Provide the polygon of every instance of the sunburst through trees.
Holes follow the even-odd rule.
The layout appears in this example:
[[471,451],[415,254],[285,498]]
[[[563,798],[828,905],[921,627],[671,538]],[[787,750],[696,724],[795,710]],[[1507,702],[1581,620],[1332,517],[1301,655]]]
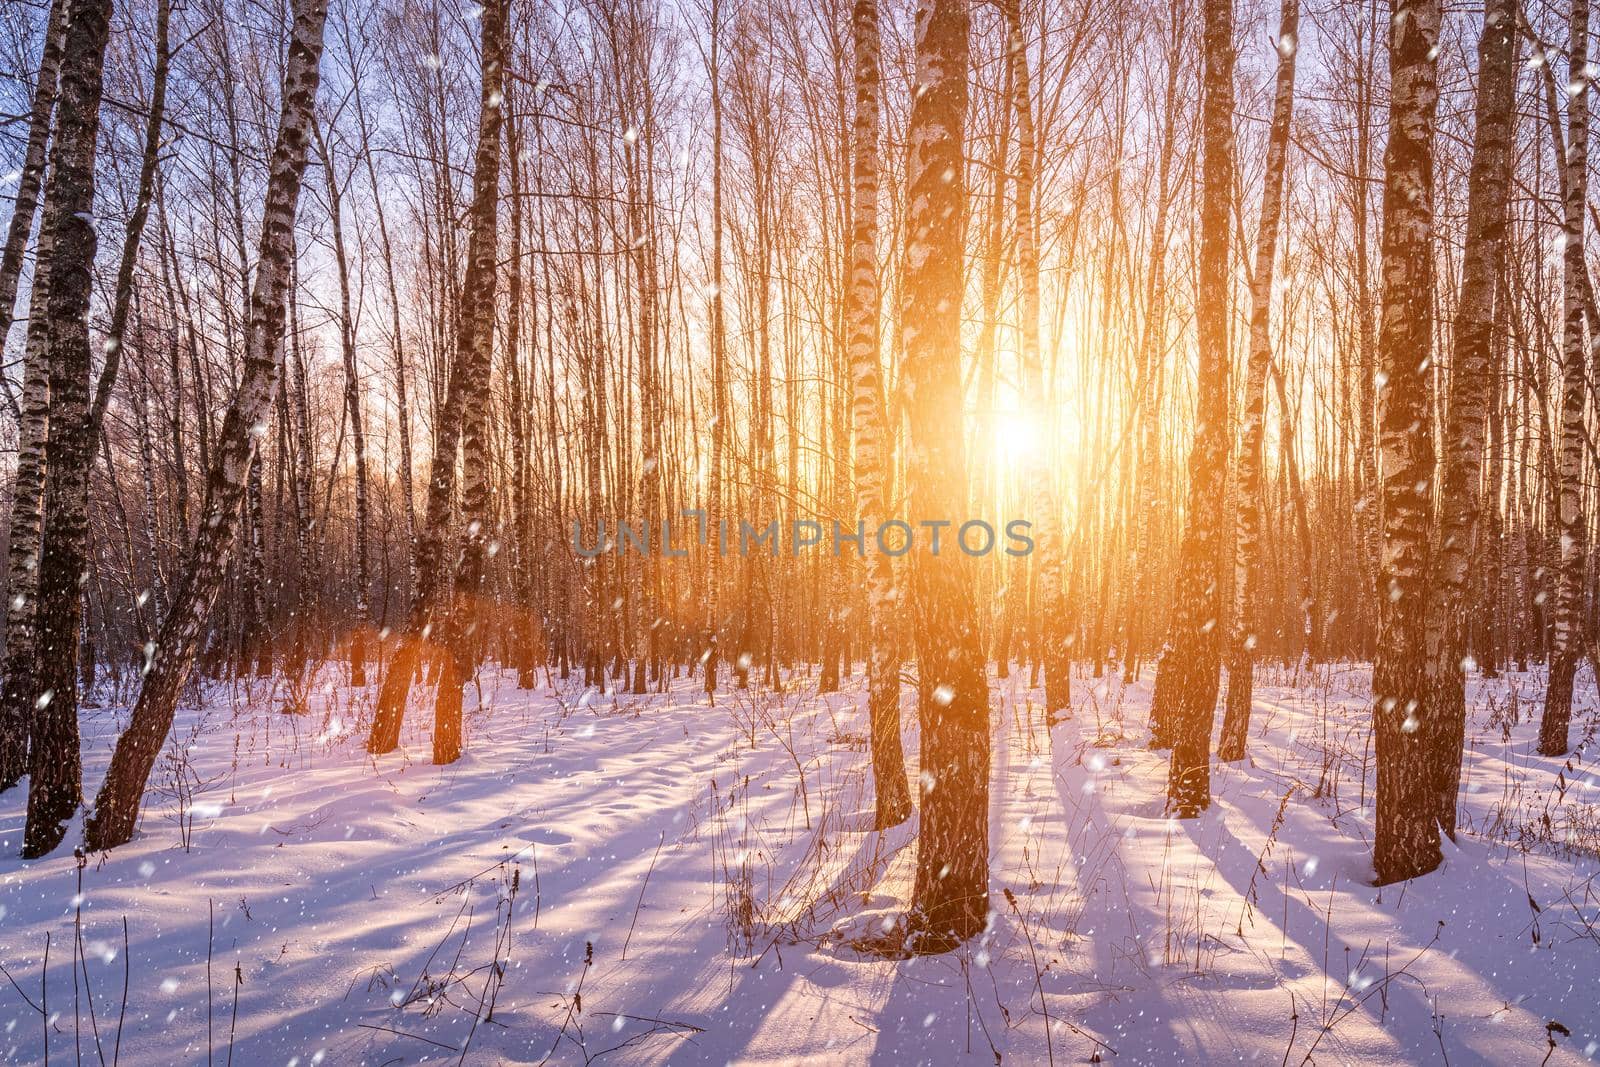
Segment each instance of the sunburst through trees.
[[[1467,807],[1485,705],[1511,745],[1523,708],[1536,708],[1540,790],[1591,789],[1600,585],[1594,552],[1597,319],[1591,258],[1589,0],[1455,10],[1432,0],[1314,5],[1213,0],[585,0],[581,2],[25,0],[2,14],[6,233],[0,272],[7,508],[0,782],[20,821],[5,847],[30,858],[133,847],[187,713],[229,699],[355,742],[363,774],[387,775],[422,757],[470,778],[502,692],[569,715],[605,702],[645,719],[678,700],[734,719],[747,746],[777,745],[821,856],[842,828],[915,850],[892,916],[850,942],[879,958],[972,951],[1013,919],[1034,947],[1023,890],[997,868],[1020,736],[1065,779],[1063,731],[1090,730],[1071,760],[1156,768],[1134,783],[1170,827],[1213,825],[1218,798],[1264,766],[1284,702],[1346,672],[1362,713],[1313,783],[1285,773],[1260,869],[1294,806],[1332,803],[1371,887],[1425,877],[1482,825]],[[835,782],[775,708],[828,707],[831,745],[862,762]],[[714,772],[715,811],[748,802],[749,780]],[[861,791],[857,827],[832,806],[844,779]]]

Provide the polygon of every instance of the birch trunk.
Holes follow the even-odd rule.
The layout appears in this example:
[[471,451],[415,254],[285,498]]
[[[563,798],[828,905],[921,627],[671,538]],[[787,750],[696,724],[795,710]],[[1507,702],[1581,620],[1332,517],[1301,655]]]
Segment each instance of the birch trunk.
[[247,552],[244,569],[245,585],[245,610],[251,625],[257,628],[257,633],[243,635],[241,665],[253,660],[255,677],[270,677],[273,671],[274,655],[271,626],[266,604],[265,531],[262,460],[259,450],[250,462],[245,506],[247,525]]
[[1468,182],[1468,221],[1453,346],[1444,477],[1429,615],[1430,688],[1436,705],[1428,713],[1429,726],[1437,731],[1433,780],[1438,791],[1437,818],[1444,831],[1454,837],[1465,728],[1465,660],[1469,628],[1468,591],[1474,577],[1470,569],[1479,554],[1486,428],[1498,373],[1494,337],[1496,317],[1501,304],[1500,279],[1504,268],[1515,102],[1515,8],[1512,0],[1488,0],[1479,48],[1479,76],[1472,164]]
[[1374,866],[1381,885],[1433,871],[1440,861],[1436,792],[1428,787],[1432,732],[1424,728],[1428,690],[1425,638],[1428,599],[1426,581],[1435,457],[1429,415],[1429,371],[1432,337],[1433,128],[1438,97],[1435,51],[1440,23],[1439,0],[1396,0],[1389,44],[1392,89],[1385,166],[1381,260],[1382,302],[1378,348],[1379,370],[1385,380],[1377,398],[1383,541],[1377,587],[1378,647],[1373,677],[1377,779]]
[[77,717],[77,691],[84,574],[88,563],[88,477],[93,462],[90,396],[91,355],[88,323],[97,240],[93,218],[96,154],[105,52],[112,6],[109,0],[73,0],[67,12],[55,143],[52,150],[43,224],[51,236],[50,259],[39,267],[48,273],[46,307],[50,413],[44,460],[45,470],[33,688],[35,696],[29,750],[29,790],[22,856],[40,857],[58,845],[81,802],[81,772]]
[[1222,632],[1222,549],[1224,537],[1229,439],[1228,281],[1230,270],[1230,211],[1234,181],[1232,0],[1205,0],[1203,36],[1204,72],[1202,190],[1196,324],[1199,353],[1197,422],[1190,460],[1186,526],[1180,556],[1172,639],[1158,667],[1157,688],[1166,690],[1165,708],[1172,744],[1167,804],[1180,817],[1193,817],[1210,805],[1210,741],[1220,680]]
[[1038,543],[1033,557],[1037,578],[1040,648],[1044,669],[1046,719],[1070,709],[1070,658],[1066,640],[1062,579],[1063,551],[1059,510],[1051,479],[1050,448],[1054,428],[1047,402],[1050,392],[1043,370],[1040,340],[1040,271],[1034,170],[1036,150],[1030,71],[1019,0],[1007,0],[1005,7],[1012,94],[1019,148],[1016,175],[1016,244],[1021,292],[1021,357],[1023,386],[1030,417],[1039,435],[1035,453],[1027,457],[1029,491]]
[[1585,271],[1585,213],[1587,192],[1588,92],[1588,0],[1572,0],[1570,18],[1568,95],[1564,195],[1562,382],[1559,407],[1559,437],[1556,448],[1556,525],[1559,536],[1558,582],[1553,645],[1539,740],[1539,752],[1550,757],[1567,752],[1574,678],[1582,649],[1584,574],[1587,545],[1587,520],[1582,508],[1586,378],[1584,320],[1582,289]]
[[15,303],[28,237],[34,226],[44,174],[66,28],[65,21],[69,0],[52,0],[29,117],[28,135],[3,251],[0,255],[0,351],[4,347],[14,320]]
[[1238,501],[1234,550],[1234,597],[1227,695],[1218,759],[1235,762],[1244,758],[1253,692],[1253,670],[1261,560],[1262,509],[1261,504],[1265,430],[1266,381],[1273,359],[1271,328],[1271,300],[1292,112],[1298,38],[1298,0],[1283,0],[1277,49],[1279,58],[1251,286],[1251,310],[1241,443],[1236,486]]
[[[723,288],[724,279],[723,166],[723,115],[720,68],[721,10],[720,0],[712,0],[710,18],[709,76],[711,84],[712,130],[711,222],[712,230],[712,288],[710,299],[712,362],[712,410],[710,420],[711,435],[707,495],[708,536],[715,545],[723,523],[723,469],[728,415],[726,337]],[[706,623],[703,680],[704,691],[712,700],[718,684],[721,623],[721,595],[724,571],[721,552],[708,549]]]
[[362,160],[373,196],[373,209],[379,233],[379,247],[385,275],[389,308],[389,342],[394,374],[396,428],[399,441],[399,484],[406,527],[407,593],[412,593],[416,584],[417,525],[413,479],[413,463],[409,392],[404,339],[400,316],[400,301],[392,248],[373,151],[363,99],[358,78],[353,96],[363,149]]
[[[49,321],[47,309],[49,278],[45,272],[36,272],[32,289],[25,351],[21,417],[18,430],[18,461],[13,483],[13,504],[9,531],[4,684],[0,694],[0,790],[14,786],[26,771],[28,736],[39,691],[36,683],[38,586],[42,530],[45,448],[49,424],[50,400],[47,333]],[[49,231],[41,230],[36,253],[37,263],[51,262],[53,241]]]
[[319,643],[312,614],[320,573],[316,539],[313,479],[314,443],[310,427],[310,395],[302,332],[299,327],[296,295],[299,289],[297,252],[291,247],[287,291],[286,378],[282,392],[285,433],[292,441],[292,496],[294,508],[296,556],[295,595],[288,660],[285,666],[290,697],[286,710],[305,711],[301,697],[307,662]]
[[[5,629],[4,689],[0,693],[0,792],[16,784],[25,772],[29,726],[35,697],[31,685],[36,645],[34,636],[43,480],[42,452],[48,430],[49,387],[44,338],[47,285],[44,269],[36,269],[30,299],[29,325],[24,349],[22,395],[18,419],[18,460],[13,482],[8,542]],[[13,321],[15,298],[27,241],[36,217],[57,88],[68,0],[53,0],[31,112],[28,139],[0,269],[0,352],[4,351]],[[35,261],[42,265],[50,261],[50,241],[41,227]]]
[[[1349,176],[1354,236],[1353,256],[1357,306],[1358,378],[1356,447],[1358,451],[1361,493],[1356,506],[1363,583],[1376,590],[1380,551],[1381,501],[1378,480],[1376,415],[1378,362],[1374,286],[1371,278],[1369,229],[1371,212],[1370,177],[1374,121],[1376,76],[1377,26],[1383,22],[1378,4],[1373,4],[1371,20],[1374,25],[1360,51],[1357,76],[1355,172]],[[1363,654],[1372,647],[1376,624],[1363,606],[1359,635]]]
[[242,371],[238,387],[213,446],[200,526],[158,637],[153,663],[134,707],[130,725],[119,741],[86,829],[86,846],[102,850],[128,841],[135,827],[146,780],[171,726],[178,696],[190,673],[209,613],[223,584],[239,521],[250,468],[280,381],[287,297],[296,213],[307,156],[310,121],[317,91],[327,0],[296,0],[284,80],[279,128],[272,152]]
[[[515,550],[513,581],[515,604],[509,619],[509,635],[514,645],[511,658],[518,670],[518,688],[531,690],[536,687],[538,625],[532,608],[537,594],[535,535],[532,475],[530,462],[531,424],[536,414],[532,375],[524,376],[522,353],[522,305],[525,297],[522,260],[524,254],[522,197],[514,194],[523,188],[522,145],[516,114],[515,82],[508,63],[502,74],[505,111],[508,180],[511,191],[507,275],[508,300],[503,360],[509,371],[511,399],[509,415],[510,427],[513,531],[510,538]],[[527,329],[530,334],[537,335],[536,316]]]
[[1309,509],[1300,469],[1296,430],[1282,369],[1275,364],[1270,367],[1279,408],[1281,450],[1299,545],[1301,564],[1300,604],[1303,632],[1303,658],[1308,666],[1317,663],[1321,656],[1321,610],[1318,606],[1314,566],[1315,554]]
[[[903,385],[910,430],[907,471],[909,509],[919,522],[956,518],[967,499],[960,365],[965,203],[963,140],[967,102],[970,15],[964,0],[919,0],[916,17],[916,79],[908,131],[911,155],[907,186]],[[920,678],[919,711],[922,733],[922,815],[909,927],[919,951],[944,951],[983,930],[988,916],[988,802],[990,751],[988,690],[969,573],[958,552],[935,555],[928,544],[918,544],[911,557],[911,604]]]
[[344,401],[352,445],[355,489],[355,618],[349,645],[350,685],[357,687],[366,686],[366,634],[370,624],[369,590],[370,582],[368,535],[369,511],[365,434],[347,252],[343,229],[343,198],[339,179],[328,147],[318,132],[317,138],[326,176],[330,224],[339,294],[339,336],[345,378]]
[[[851,274],[846,296],[846,343],[851,373],[851,412],[856,451],[857,519],[870,531],[886,518],[890,472],[880,355],[880,284],[877,262],[877,232],[880,195],[879,158],[880,33],[877,0],[855,0],[852,19],[855,55],[855,114],[853,134],[853,212],[850,249]],[[877,828],[882,829],[903,822],[912,813],[900,733],[900,681],[895,629],[897,603],[892,558],[872,546],[865,560],[869,637],[868,660],[868,702]]]
[[483,9],[481,19],[482,75],[469,254],[464,290],[472,292],[471,305],[460,317],[450,391],[465,393],[461,408],[463,473],[462,516],[464,532],[442,656],[443,668],[436,699],[433,757],[435,764],[452,763],[462,752],[462,687],[476,669],[482,632],[489,615],[480,601],[494,517],[490,489],[490,433],[488,403],[492,385],[492,354],[496,299],[496,235],[500,169],[506,0],[491,0]]
[[[456,354],[442,403],[438,404],[425,512],[416,541],[415,564],[416,576],[408,618],[399,635],[396,649],[380,686],[378,704],[368,741],[368,751],[376,755],[393,751],[398,744],[410,688],[437,626],[450,620],[449,607],[441,602],[450,578],[444,556],[450,523],[468,388],[462,352],[470,343],[481,281],[478,271],[480,256],[469,256],[466,280],[460,291],[456,317],[457,339]],[[436,708],[436,725],[441,710],[448,724],[453,718],[450,708]],[[451,740],[435,737],[435,747],[444,742],[443,755],[453,746]],[[459,695],[460,680],[453,680]]]
[[[1144,280],[1144,320],[1141,327],[1134,402],[1137,410],[1138,455],[1135,493],[1137,501],[1132,557],[1129,562],[1130,586],[1123,653],[1123,677],[1129,683],[1140,675],[1147,642],[1148,597],[1139,593],[1152,587],[1156,579],[1153,538],[1159,505],[1160,408],[1166,345],[1166,282],[1167,232],[1172,200],[1179,76],[1186,62],[1181,52],[1187,36],[1180,20],[1174,18],[1167,50],[1168,69],[1164,105],[1166,117],[1163,127],[1157,181],[1157,200],[1152,228],[1150,260]],[[1171,744],[1152,708],[1152,747],[1165,747]]]
[[125,232],[115,284],[111,321],[103,345],[105,357],[94,395],[90,418],[91,452],[99,435],[121,362],[133,300],[135,284],[134,274],[154,192],[160,157],[170,59],[169,35],[171,6],[170,0],[159,0],[156,11],[155,46],[151,97],[146,123],[141,164],[134,204]]

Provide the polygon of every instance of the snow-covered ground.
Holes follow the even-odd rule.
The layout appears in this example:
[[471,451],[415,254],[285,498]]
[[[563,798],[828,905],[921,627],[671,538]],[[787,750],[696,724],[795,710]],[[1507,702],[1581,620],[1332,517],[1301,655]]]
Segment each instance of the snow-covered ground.
[[[1533,672],[1473,684],[1461,840],[1435,875],[1379,890],[1369,885],[1372,787],[1365,669],[1338,665],[1298,677],[1260,670],[1248,763],[1216,767],[1212,811],[1189,823],[1164,817],[1165,760],[1144,748],[1150,683],[1077,678],[1074,716],[1047,732],[1020,676],[994,682],[991,930],[956,953],[901,961],[860,957],[845,936],[891,916],[910,894],[915,826],[871,833],[860,674],[841,693],[819,698],[809,675],[790,677],[785,694],[720,694],[714,707],[681,678],[665,696],[596,696],[574,682],[520,692],[512,674],[484,673],[463,760],[445,769],[429,764],[429,705],[419,691],[401,753],[373,760],[361,748],[373,691],[351,691],[333,667],[318,676],[310,715],[286,715],[268,683],[217,687],[181,715],[134,842],[79,869],[69,844],[42,862],[18,861],[25,790],[0,795],[0,1055],[15,1063],[53,1062],[125,1064],[678,1063],[1357,1063],[1577,1063],[1600,1055],[1600,795],[1591,743],[1564,762],[1532,754],[1541,680]],[[125,706],[86,711],[86,790],[97,787]],[[1583,673],[1573,735],[1585,742],[1596,727],[1596,692]],[[917,736],[907,687],[906,743],[915,781]]]

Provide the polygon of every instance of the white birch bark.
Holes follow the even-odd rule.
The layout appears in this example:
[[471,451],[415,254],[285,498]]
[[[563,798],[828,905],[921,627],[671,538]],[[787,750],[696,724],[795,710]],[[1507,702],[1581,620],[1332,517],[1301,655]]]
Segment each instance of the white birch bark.
[[1583,288],[1587,266],[1585,258],[1585,213],[1587,204],[1589,91],[1592,79],[1588,71],[1589,0],[1572,0],[1570,11],[1566,157],[1564,161],[1563,323],[1560,395],[1556,452],[1556,529],[1560,540],[1553,648],[1538,747],[1542,755],[1561,755],[1567,751],[1574,676],[1582,649],[1584,583],[1587,548],[1587,519],[1582,509],[1585,437],[1586,378]]
[[[960,367],[964,229],[967,221],[963,171],[970,17],[966,0],[919,0],[916,18],[916,74],[909,128],[904,305],[902,309],[904,402],[909,421],[907,494],[910,511],[918,520],[950,520],[968,500]],[[989,695],[968,569],[956,553],[935,554],[923,543],[910,554],[911,613],[918,659],[923,783],[920,835],[909,925],[919,951],[942,951],[982,931],[988,918]]]
[[1063,542],[1058,504],[1052,483],[1049,442],[1055,429],[1048,405],[1050,389],[1044,375],[1040,339],[1040,261],[1035,190],[1036,145],[1031,78],[1019,0],[1007,0],[1005,10],[1013,108],[1019,146],[1016,170],[1016,246],[1021,292],[1021,364],[1025,401],[1038,438],[1034,453],[1027,458],[1029,492],[1037,538],[1033,561],[1038,581],[1036,608],[1045,676],[1045,711],[1048,718],[1070,708],[1070,657],[1066,642],[1066,608],[1062,594]]
[[[888,516],[890,462],[881,368],[877,250],[879,199],[879,112],[881,41],[876,0],[855,0],[852,19],[855,54],[855,115],[853,133],[853,191],[849,286],[846,293],[846,345],[851,374],[851,412],[855,446],[857,520],[870,532]],[[871,748],[876,795],[876,826],[881,829],[902,822],[912,812],[901,743],[899,707],[900,681],[896,640],[897,602],[892,558],[869,545],[866,561],[868,625],[868,697]]]
[[1202,105],[1203,146],[1198,290],[1195,316],[1199,352],[1196,427],[1190,459],[1186,525],[1180,555],[1171,640],[1158,668],[1157,697],[1172,743],[1167,805],[1181,817],[1193,817],[1210,805],[1210,743],[1220,676],[1223,619],[1221,549],[1224,535],[1229,443],[1229,373],[1228,328],[1231,204],[1234,180],[1233,89],[1233,14],[1231,0],[1206,0],[1204,7],[1204,97]]
[[223,583],[239,522],[250,466],[260,442],[280,379],[294,231],[318,83],[328,0],[296,0],[282,93],[279,127],[270,159],[258,259],[239,384],[214,443],[200,525],[158,637],[152,664],[133,710],[130,725],[119,741],[86,829],[86,845],[92,849],[106,849],[127,841],[135,827],[145,782],[171,726],[178,694],[190,674],[208,617]]
[[[1432,582],[1429,626],[1430,684],[1437,704],[1428,717],[1439,733],[1435,771],[1438,795],[1437,817],[1442,828],[1453,837],[1465,731],[1465,665],[1471,563],[1479,557],[1486,428],[1498,373],[1493,335],[1497,316],[1503,308],[1500,280],[1504,265],[1514,129],[1516,16],[1513,0],[1487,0],[1479,50],[1479,76],[1472,164],[1468,180],[1468,225],[1462,259],[1463,271],[1454,335],[1444,476]],[[1489,596],[1500,595],[1493,584]]]
[[1429,413],[1429,379],[1432,348],[1433,131],[1438,98],[1436,53],[1441,15],[1438,0],[1398,0],[1390,33],[1391,102],[1385,169],[1379,369],[1385,380],[1377,398],[1383,539],[1378,582],[1378,648],[1373,677],[1377,782],[1374,864],[1380,884],[1401,880],[1434,870],[1440,860],[1435,798],[1427,783],[1432,732],[1425,729],[1427,578],[1435,457]]
[[1251,285],[1251,312],[1238,474],[1231,645],[1226,706],[1218,758],[1225,761],[1243,760],[1253,694],[1253,671],[1262,525],[1261,495],[1265,432],[1266,381],[1273,358],[1271,330],[1271,302],[1292,111],[1298,40],[1298,0],[1283,0],[1277,49],[1279,58]]
[[88,475],[93,462],[89,386],[91,359],[88,321],[97,244],[94,221],[95,167],[105,52],[111,14],[111,0],[72,0],[67,13],[55,142],[52,150],[43,224],[50,237],[50,257],[39,267],[47,274],[45,311],[50,413],[44,460],[45,473],[35,635],[38,649],[31,672],[13,683],[31,682],[35,694],[30,731],[28,812],[22,851],[25,858],[45,855],[59,843],[82,798],[77,716],[77,692],[84,575],[88,564]]
[[489,0],[481,14],[481,88],[468,268],[464,285],[475,294],[459,325],[450,389],[465,394],[461,409],[463,482],[461,505],[462,541],[442,658],[444,668],[437,692],[433,757],[435,764],[451,763],[462,753],[462,687],[478,664],[477,652],[489,614],[479,599],[484,583],[494,515],[491,496],[489,398],[492,387],[492,357],[497,285],[497,212],[500,181],[503,67],[506,53],[507,0]]
[[[24,348],[22,394],[17,410],[17,466],[13,482],[7,558],[4,688],[0,695],[0,791],[12,787],[25,772],[28,726],[34,695],[24,682],[32,678],[35,645],[33,628],[36,608],[43,478],[42,453],[48,428],[49,392],[44,342],[46,283],[44,270],[36,268],[30,298],[29,326]],[[68,0],[53,0],[31,109],[28,140],[0,267],[0,352],[4,351],[13,321],[15,299],[28,236],[33,229],[45,170],[47,145],[54,108]],[[42,265],[50,261],[50,241],[41,227],[35,261]]]

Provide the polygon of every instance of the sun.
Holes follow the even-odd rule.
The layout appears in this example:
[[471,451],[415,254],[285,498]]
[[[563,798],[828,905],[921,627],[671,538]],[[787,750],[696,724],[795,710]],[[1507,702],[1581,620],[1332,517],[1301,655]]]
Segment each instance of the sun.
[[1040,435],[1035,420],[1026,414],[1013,411],[998,412],[993,430],[992,444],[996,457],[1003,461],[1017,461],[1034,454],[1040,443]]

